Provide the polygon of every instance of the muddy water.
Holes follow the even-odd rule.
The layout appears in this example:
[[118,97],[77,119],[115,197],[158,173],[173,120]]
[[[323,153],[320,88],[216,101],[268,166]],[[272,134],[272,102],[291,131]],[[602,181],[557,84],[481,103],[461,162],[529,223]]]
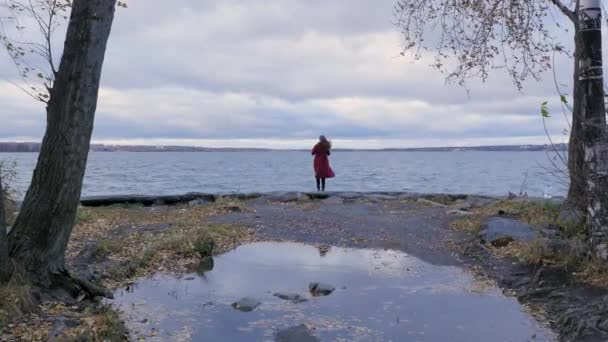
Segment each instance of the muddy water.
[[[469,273],[456,267],[434,266],[401,252],[336,248],[329,249],[294,243],[257,243],[246,245],[216,258],[212,270],[210,265],[203,265],[194,273],[180,277],[161,275],[139,281],[134,287],[116,292],[113,305],[122,310],[134,339],[143,338],[148,340],[237,341],[274,341],[278,332],[292,327],[301,326],[278,335],[284,338],[305,341],[318,339],[322,341],[342,340],[355,341],[551,341],[553,337],[525,313],[516,300],[505,296],[489,282],[476,279]],[[332,285],[337,289],[330,296],[314,297],[308,293],[309,283],[318,281]],[[251,312],[242,312],[234,309],[230,304],[243,297],[251,297],[262,304]],[[276,292],[297,293],[309,300],[300,304],[286,301],[273,296]]]

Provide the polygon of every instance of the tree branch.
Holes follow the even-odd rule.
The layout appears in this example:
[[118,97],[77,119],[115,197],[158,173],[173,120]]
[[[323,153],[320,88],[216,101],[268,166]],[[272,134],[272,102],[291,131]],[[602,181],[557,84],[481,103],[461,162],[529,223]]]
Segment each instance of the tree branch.
[[570,10],[561,0],[550,0],[556,7],[574,23],[576,22],[576,17],[574,11]]

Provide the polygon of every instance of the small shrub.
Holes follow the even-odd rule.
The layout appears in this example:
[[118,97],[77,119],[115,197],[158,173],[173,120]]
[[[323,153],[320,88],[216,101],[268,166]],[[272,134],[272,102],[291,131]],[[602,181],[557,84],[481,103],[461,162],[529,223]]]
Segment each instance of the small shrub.
[[215,243],[213,239],[207,233],[203,232],[199,232],[194,241],[193,246],[193,250],[202,258],[207,258],[213,256],[214,249],[215,247]]
[[91,222],[93,219],[93,214],[91,210],[84,208],[78,208],[77,211],[76,215],[75,224],[82,224]]
[[114,240],[101,240],[97,245],[95,251],[95,256],[102,258],[110,255],[121,250],[123,245],[119,242]]

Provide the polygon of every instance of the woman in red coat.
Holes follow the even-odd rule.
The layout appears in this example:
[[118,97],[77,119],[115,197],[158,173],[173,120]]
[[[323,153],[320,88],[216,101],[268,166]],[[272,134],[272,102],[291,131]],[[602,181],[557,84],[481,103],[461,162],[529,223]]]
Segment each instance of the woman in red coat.
[[314,155],[314,168],[316,180],[317,190],[320,191],[325,191],[325,182],[327,178],[331,178],[335,177],[335,175],[329,164],[329,160],[328,156],[330,155],[331,145],[330,141],[323,135],[319,137],[319,141],[312,150],[312,155]]

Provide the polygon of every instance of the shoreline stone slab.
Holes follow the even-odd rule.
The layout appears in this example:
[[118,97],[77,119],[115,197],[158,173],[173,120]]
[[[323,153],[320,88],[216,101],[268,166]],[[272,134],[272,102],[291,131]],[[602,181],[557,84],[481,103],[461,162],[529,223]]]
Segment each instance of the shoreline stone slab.
[[219,199],[224,198],[244,200],[252,200],[256,199],[273,201],[278,202],[294,202],[306,200],[325,200],[331,198],[338,198],[346,200],[368,199],[372,201],[387,201],[408,199],[412,199],[434,205],[441,204],[425,198],[432,198],[437,196],[441,196],[452,199],[465,198],[475,198],[474,202],[481,202],[486,203],[498,200],[498,197],[488,197],[473,195],[443,194],[424,194],[409,192],[308,192],[287,191],[283,192],[255,193],[224,193],[217,194],[194,192],[178,195],[139,195],[135,194],[83,197],[80,202],[82,206],[89,207],[99,207],[115,205],[140,205],[147,206],[187,204],[191,206],[203,205],[214,202]]
[[508,245],[511,241],[518,241],[529,242],[534,240],[539,236],[539,232],[534,227],[511,218],[499,217],[491,217],[484,222],[483,223],[479,235],[481,243],[489,243],[495,246],[499,247]]

